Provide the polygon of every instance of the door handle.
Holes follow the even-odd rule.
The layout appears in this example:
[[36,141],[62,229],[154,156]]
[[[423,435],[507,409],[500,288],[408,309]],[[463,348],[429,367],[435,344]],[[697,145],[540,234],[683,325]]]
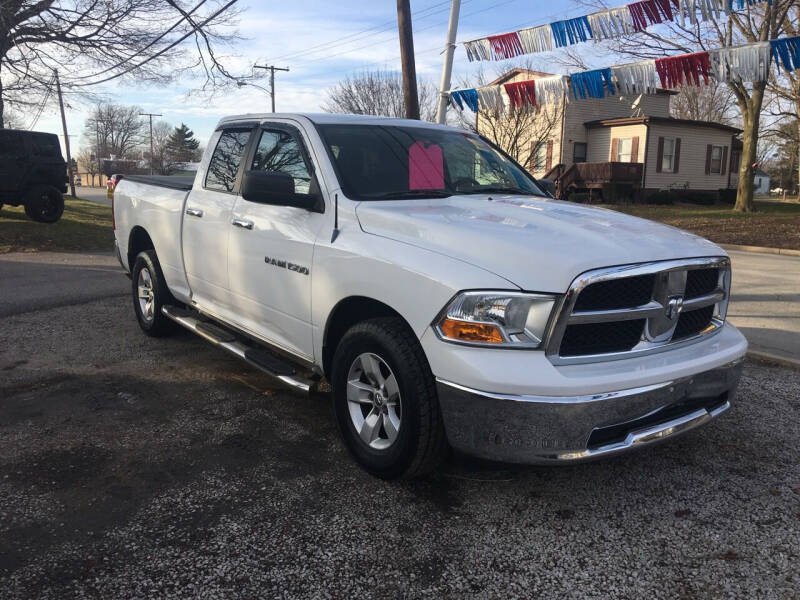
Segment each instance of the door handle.
[[248,230],[252,230],[254,226],[253,222],[245,219],[233,218],[231,222],[233,226],[243,228]]
[[187,215],[196,217],[201,218],[203,217],[203,211],[199,209],[190,208],[188,208],[184,211]]

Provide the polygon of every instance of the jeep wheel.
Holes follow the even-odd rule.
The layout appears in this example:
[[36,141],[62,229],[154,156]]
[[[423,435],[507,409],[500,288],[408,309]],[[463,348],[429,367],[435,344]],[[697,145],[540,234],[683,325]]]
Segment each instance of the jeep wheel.
[[48,223],[53,223],[59,220],[63,214],[64,206],[64,200],[63,195],[57,188],[50,186],[35,186],[27,193],[25,201],[25,212],[32,219],[39,222]]
[[178,326],[161,312],[162,306],[177,303],[167,287],[154,250],[146,250],[137,255],[131,275],[134,310],[141,329],[148,335],[154,337],[163,337],[173,333]]
[[373,475],[386,479],[409,478],[426,474],[436,468],[448,450],[432,373],[418,340],[400,318],[375,318],[355,325],[344,336],[336,349],[332,369],[332,382],[335,411],[339,428],[346,446],[360,466]]

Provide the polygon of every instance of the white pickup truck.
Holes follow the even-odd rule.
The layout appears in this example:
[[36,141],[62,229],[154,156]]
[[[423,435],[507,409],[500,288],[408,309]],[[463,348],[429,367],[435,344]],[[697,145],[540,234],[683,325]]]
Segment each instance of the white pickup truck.
[[335,415],[345,444],[361,467],[383,478],[410,477],[430,471],[451,447],[479,457],[507,462],[564,464],[623,452],[685,432],[728,410],[737,386],[748,343],[725,319],[731,281],[730,261],[721,248],[690,233],[611,211],[553,200],[522,168],[492,144],[467,131],[419,122],[362,116],[271,114],[230,117],[219,122],[194,180],[126,176],[117,187],[113,202],[117,256],[131,276],[135,314],[144,333],[159,337],[182,325],[299,391],[307,391],[324,377],[331,383]]

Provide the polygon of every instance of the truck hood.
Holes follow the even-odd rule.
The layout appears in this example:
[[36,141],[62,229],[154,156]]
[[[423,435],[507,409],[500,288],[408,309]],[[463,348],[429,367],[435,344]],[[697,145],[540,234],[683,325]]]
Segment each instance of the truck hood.
[[363,231],[430,250],[480,267],[508,280],[524,290],[563,293],[578,274],[591,269],[625,264],[673,259],[725,255],[723,249],[700,237],[679,229],[609,210],[553,200],[516,196],[468,195],[431,200],[363,201],[355,209]]

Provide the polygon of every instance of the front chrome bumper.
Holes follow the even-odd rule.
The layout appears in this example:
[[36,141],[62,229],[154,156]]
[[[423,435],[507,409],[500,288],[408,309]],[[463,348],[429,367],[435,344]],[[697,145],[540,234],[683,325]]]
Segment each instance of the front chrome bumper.
[[495,394],[474,390],[437,378],[437,390],[448,438],[453,447],[466,453],[486,459],[518,463],[541,464],[582,461],[622,452],[663,440],[702,425],[729,408],[741,375],[742,361],[738,361],[688,377],[643,387],[580,397],[550,397]]

